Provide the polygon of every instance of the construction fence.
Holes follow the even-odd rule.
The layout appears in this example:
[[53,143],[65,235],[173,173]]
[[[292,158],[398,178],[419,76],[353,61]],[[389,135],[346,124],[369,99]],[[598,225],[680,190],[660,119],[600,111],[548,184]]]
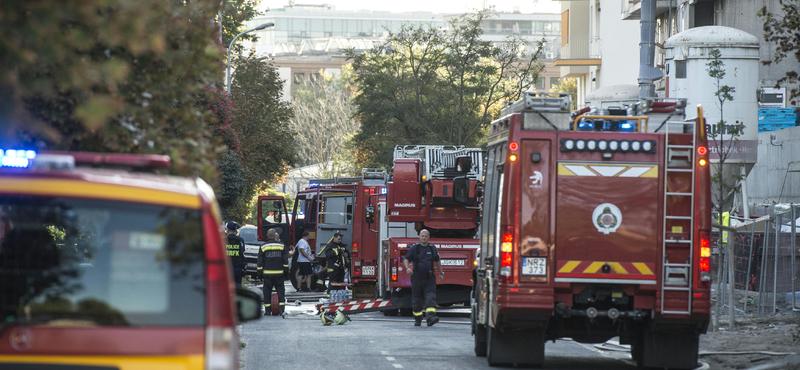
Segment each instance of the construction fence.
[[713,324],[715,328],[721,323],[734,326],[736,319],[770,316],[788,312],[800,312],[800,219],[800,204],[771,205],[769,214],[757,219],[732,222],[730,226],[715,225],[712,241],[712,280]]

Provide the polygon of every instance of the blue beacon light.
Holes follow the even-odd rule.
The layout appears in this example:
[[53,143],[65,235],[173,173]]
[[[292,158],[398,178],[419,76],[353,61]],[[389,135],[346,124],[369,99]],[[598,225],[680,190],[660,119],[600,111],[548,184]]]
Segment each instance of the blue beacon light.
[[34,150],[13,149],[0,149],[0,167],[25,168],[29,167],[31,160],[36,159],[37,154]]

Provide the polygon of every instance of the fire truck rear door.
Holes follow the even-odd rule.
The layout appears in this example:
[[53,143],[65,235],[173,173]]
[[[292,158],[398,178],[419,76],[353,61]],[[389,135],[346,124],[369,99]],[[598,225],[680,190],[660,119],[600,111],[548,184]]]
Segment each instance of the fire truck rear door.
[[556,282],[596,282],[624,284],[656,284],[657,264],[660,260],[660,232],[662,225],[659,209],[659,168],[658,163],[613,161],[601,162],[574,160],[560,161],[556,164],[557,178],[556,217]]

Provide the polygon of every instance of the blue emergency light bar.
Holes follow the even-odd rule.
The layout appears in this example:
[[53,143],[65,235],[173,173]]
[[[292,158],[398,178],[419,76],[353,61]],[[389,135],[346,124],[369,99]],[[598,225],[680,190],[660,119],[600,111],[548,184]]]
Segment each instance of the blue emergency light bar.
[[7,168],[26,168],[30,166],[31,160],[36,159],[37,154],[34,150],[15,149],[0,149],[0,167]]

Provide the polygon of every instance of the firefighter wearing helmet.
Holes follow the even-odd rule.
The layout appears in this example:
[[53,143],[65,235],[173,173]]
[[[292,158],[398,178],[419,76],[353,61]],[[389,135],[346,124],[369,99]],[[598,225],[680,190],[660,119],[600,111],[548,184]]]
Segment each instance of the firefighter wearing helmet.
[[424,229],[419,232],[419,243],[412,245],[408,250],[403,261],[406,270],[411,274],[412,292],[412,309],[415,321],[415,326],[421,326],[422,319],[424,314],[427,326],[431,326],[439,321],[436,311],[437,300],[436,297],[436,281],[435,270],[439,271],[440,278],[444,279],[444,273],[439,263],[439,256],[435,245],[429,244],[430,234],[428,230]]
[[280,240],[280,236],[277,229],[268,229],[267,236],[268,242],[260,248],[258,256],[258,269],[263,277],[263,285],[262,289],[264,300],[264,309],[265,315],[269,315],[273,308],[271,302],[272,292],[273,288],[277,291],[279,306],[277,312],[283,313],[285,306],[285,288],[284,283],[285,277],[288,273],[288,253],[284,245]]

